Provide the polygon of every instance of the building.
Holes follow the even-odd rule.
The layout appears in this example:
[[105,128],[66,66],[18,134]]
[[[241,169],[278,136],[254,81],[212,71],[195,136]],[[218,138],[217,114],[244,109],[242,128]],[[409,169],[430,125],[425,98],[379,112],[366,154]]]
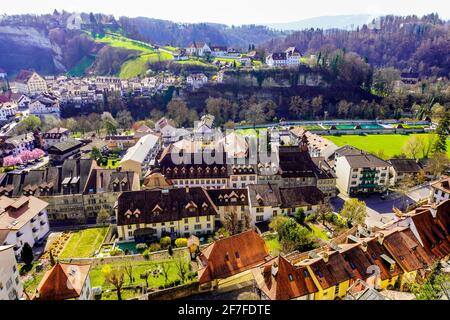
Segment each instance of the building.
[[80,149],[83,144],[81,141],[72,138],[68,138],[63,141],[55,144],[49,147],[47,151],[49,156],[50,162],[54,164],[59,164],[63,163],[66,159],[73,158],[80,158]]
[[340,192],[347,195],[378,193],[385,192],[389,185],[389,173],[391,164],[371,154],[350,146],[344,146],[335,151],[334,170],[337,177],[336,183]]
[[228,166],[226,163],[226,153],[216,153],[200,152],[190,153],[186,152],[182,154],[176,152],[172,152],[174,146],[172,145],[165,149],[159,160],[160,173],[172,182],[175,187],[204,187],[207,189],[219,189],[229,187],[229,179]]
[[9,102],[7,103],[0,103],[0,121],[8,121],[12,118],[15,117],[17,112],[18,112],[18,108],[17,104]]
[[253,280],[252,269],[261,265],[271,259],[265,242],[259,234],[254,230],[250,230],[230,237],[220,239],[212,243],[203,249],[197,259],[200,266],[198,273],[198,277],[200,284],[200,288],[205,290],[210,289],[231,290],[245,283],[251,284]]
[[48,149],[52,146],[61,142],[68,140],[70,134],[69,130],[64,128],[58,127],[59,128],[54,128],[42,134],[43,146],[44,150]]
[[43,278],[39,284],[33,297],[33,300],[90,300],[92,297],[92,292],[89,274],[91,266],[90,264],[73,264],[57,262],[51,270],[47,271]]
[[21,135],[20,135],[9,138],[5,140],[5,143],[11,146],[11,154],[15,156],[16,156],[23,152],[24,151],[32,151],[36,146],[36,136],[32,133],[26,133]]
[[253,269],[252,271],[254,279],[256,290],[262,300],[314,300],[314,295],[318,290],[307,268],[302,266],[294,266],[282,256],[278,256]]
[[161,149],[160,137],[153,134],[149,134],[139,139],[139,140],[133,147],[129,148],[127,152],[120,162],[121,170],[128,171],[132,171],[137,173],[140,178],[144,177],[150,167],[156,165],[156,158]]
[[26,94],[34,95],[48,92],[47,85],[45,79],[35,72],[27,71],[29,70],[22,70],[16,77],[15,81],[13,85],[15,92]]
[[188,76],[187,75],[186,81],[188,85],[192,86],[193,89],[198,89],[200,88],[208,82],[208,79],[206,75],[202,73],[198,73],[200,74],[192,74]]
[[450,199],[450,177],[448,176],[443,176],[437,181],[432,183],[431,186],[431,191],[430,200],[432,203],[439,204],[444,201]]
[[286,51],[282,52],[277,52],[270,54],[266,57],[266,64],[271,67],[299,66],[301,62],[301,60],[300,59],[302,55],[298,49],[294,47],[289,47]]
[[203,188],[187,188],[163,190],[147,190],[132,192],[124,192],[118,198],[117,203],[116,216],[118,229],[119,241],[152,242],[164,236],[171,236],[172,238],[183,237],[188,237],[191,235],[205,235],[212,234],[215,229],[215,218],[218,213],[217,209],[207,193]]
[[392,159],[388,161],[391,165],[390,170],[390,177],[391,175],[390,183],[393,185],[397,185],[403,181],[407,177],[413,178],[413,179],[417,177],[420,172],[423,172],[424,178],[428,178],[425,170],[426,170],[423,166],[421,161],[414,159]]
[[216,222],[220,221],[222,225],[228,224],[237,231],[243,231],[249,228],[251,224],[249,212],[249,202],[247,189],[208,189],[207,192],[218,211],[218,215],[216,217]]
[[20,256],[20,253],[24,244],[27,243],[32,247],[39,241],[45,237],[49,231],[49,226],[47,212],[48,203],[42,200],[32,196],[28,197],[23,196],[19,198],[9,198],[5,196],[0,196],[0,244],[5,245],[13,245],[16,256]]
[[46,116],[53,116],[59,119],[60,115],[60,105],[58,99],[50,94],[45,93],[40,95],[29,103],[28,106],[30,114],[38,116],[42,118]]
[[309,186],[299,187],[294,187],[282,188],[275,184],[266,183],[268,184],[254,184],[248,186],[249,198],[249,207],[252,225],[272,219],[272,217],[283,214],[289,215],[294,213],[299,210],[303,210],[305,214],[313,213],[325,199],[324,195],[318,188]]
[[214,128],[214,122],[215,118],[213,115],[207,114],[208,115],[203,115],[200,120],[201,121],[196,121],[194,125],[195,127],[193,133],[193,141],[209,142],[213,140],[216,136],[216,134],[220,133],[220,129]]
[[16,300],[21,298],[23,293],[23,287],[20,278],[14,247],[13,245],[8,245],[4,246],[0,245],[0,300]]
[[164,117],[156,122],[155,127],[156,132],[161,134],[161,137],[163,145],[166,146],[179,141],[186,137],[190,136],[192,134],[188,130],[184,129],[176,128],[174,122]]
[[113,169],[102,169],[97,166],[94,160],[86,159],[67,159],[61,166],[53,167],[16,174],[8,173],[0,181],[0,195],[5,195],[16,198],[24,195],[37,197],[49,203],[47,210],[49,220],[52,225],[61,225],[95,223],[98,212],[103,208],[108,210],[112,215],[114,205],[119,194],[124,191],[136,191],[140,189],[139,177],[133,172],[120,171]]
[[205,43],[200,42],[198,43],[194,42],[187,48],[186,49],[186,54],[192,56],[201,56],[201,57],[211,53],[211,48]]

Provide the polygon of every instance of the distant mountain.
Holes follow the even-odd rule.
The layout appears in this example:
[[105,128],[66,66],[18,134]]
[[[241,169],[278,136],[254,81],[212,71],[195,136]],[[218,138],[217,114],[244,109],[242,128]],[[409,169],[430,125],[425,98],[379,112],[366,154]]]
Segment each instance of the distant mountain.
[[268,27],[276,30],[295,31],[313,28],[326,29],[343,29],[350,30],[357,27],[368,23],[378,16],[376,16],[365,14],[359,15],[347,15],[327,16],[323,16],[305,19],[293,22],[281,23],[267,24]]

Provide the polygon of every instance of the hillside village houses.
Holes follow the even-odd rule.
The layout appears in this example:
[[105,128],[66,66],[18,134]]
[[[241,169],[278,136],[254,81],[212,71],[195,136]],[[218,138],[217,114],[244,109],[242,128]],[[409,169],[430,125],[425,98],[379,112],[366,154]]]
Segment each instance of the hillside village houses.
[[36,98],[31,101],[28,105],[30,114],[38,116],[42,118],[46,116],[53,116],[59,118],[60,116],[60,105],[58,100],[55,96],[48,94],[41,94]]
[[22,196],[18,198],[11,198],[4,196],[0,196],[0,245],[12,245],[16,256],[19,256],[24,244],[27,243],[32,247],[49,233],[49,223],[47,213],[48,203],[42,200],[32,196]]
[[210,54],[213,52],[212,51],[208,44],[200,42],[192,42],[194,43],[190,44],[188,48],[186,48],[186,51],[187,55],[194,56],[198,56],[202,57],[206,55],[206,54]]
[[206,75],[202,73],[197,73],[199,74],[192,74],[187,76],[186,81],[193,89],[198,89],[200,88],[207,83],[208,83],[208,79]]
[[49,147],[47,151],[49,156],[49,160],[51,164],[56,165],[61,164],[67,159],[74,158],[78,158],[82,155],[80,150],[83,145],[84,144],[80,141],[69,137],[69,138],[63,141],[57,143]]
[[0,300],[17,300],[21,298],[23,293],[23,286],[20,280],[19,269],[16,259],[14,245],[0,245]]
[[50,147],[58,143],[66,141],[69,137],[70,133],[69,129],[58,127],[49,130],[46,132],[42,134],[43,145],[43,149],[46,150]]
[[0,103],[0,122],[4,121],[8,121],[10,118],[15,117],[15,116],[18,111],[18,105],[15,103],[8,102],[6,103]]
[[28,94],[32,96],[39,94],[46,93],[48,92],[47,84],[44,78],[35,72],[33,72],[26,70],[22,70],[16,77],[14,83],[12,84],[12,88],[13,92],[21,93],[24,94]]
[[403,181],[408,177],[415,178],[422,172],[425,179],[430,180],[434,179],[434,175],[429,172],[427,159],[391,159],[387,161],[391,164],[390,171],[390,185],[397,185]]

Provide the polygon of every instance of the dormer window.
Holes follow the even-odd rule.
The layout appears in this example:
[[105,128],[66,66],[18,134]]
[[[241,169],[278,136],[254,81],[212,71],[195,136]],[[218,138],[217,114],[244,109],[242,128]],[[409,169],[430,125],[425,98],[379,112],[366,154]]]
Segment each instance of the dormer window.
[[126,218],[130,219],[132,215],[132,212],[129,210],[127,210],[125,214]]

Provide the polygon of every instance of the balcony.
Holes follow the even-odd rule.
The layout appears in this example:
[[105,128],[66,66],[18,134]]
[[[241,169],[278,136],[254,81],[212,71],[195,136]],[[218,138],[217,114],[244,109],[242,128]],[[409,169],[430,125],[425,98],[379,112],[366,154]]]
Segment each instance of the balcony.
[[46,212],[42,211],[40,212],[39,212],[38,216],[40,217],[44,215],[45,213]]
[[33,218],[30,220],[31,222],[32,223],[36,222],[36,218]]
[[20,247],[16,245],[13,247],[14,252],[15,251],[21,250],[20,249]]

